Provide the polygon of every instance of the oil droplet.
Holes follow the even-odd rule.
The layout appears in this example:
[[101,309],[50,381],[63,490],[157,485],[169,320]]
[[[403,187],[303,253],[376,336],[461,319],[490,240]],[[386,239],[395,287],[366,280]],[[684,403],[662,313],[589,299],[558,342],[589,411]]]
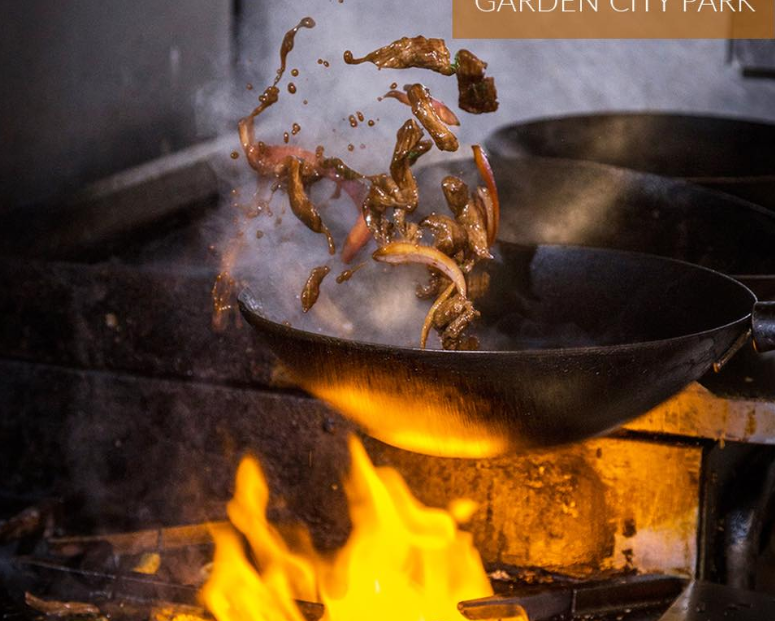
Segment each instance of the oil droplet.
[[364,116],[362,112],[358,111],[357,113],[357,117],[360,122],[363,122],[364,120]]
[[254,87],[253,86],[251,83],[247,83],[246,88],[248,90],[253,90]]
[[373,127],[375,124],[374,120],[371,119],[367,121],[368,126]]
[[284,143],[288,144],[290,136],[288,132],[284,132],[283,137]]
[[289,83],[287,88],[289,93],[291,94],[295,94],[297,90],[296,86],[293,82]]
[[354,151],[355,147],[353,144],[348,144],[348,151]]
[[301,126],[297,123],[293,123],[292,128],[292,135],[296,135],[301,130]]
[[350,114],[349,119],[350,126],[354,128],[358,126],[358,122],[355,116]]
[[291,74],[293,77],[297,77],[299,74],[299,70],[296,68],[295,68],[291,70]]
[[232,159],[238,159],[239,157],[239,153],[236,151],[232,151],[230,155]]

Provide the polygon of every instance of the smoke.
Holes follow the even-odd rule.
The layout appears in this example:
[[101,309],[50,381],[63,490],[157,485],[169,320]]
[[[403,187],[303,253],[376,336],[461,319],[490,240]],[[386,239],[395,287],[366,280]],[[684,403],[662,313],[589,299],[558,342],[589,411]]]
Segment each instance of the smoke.
[[[456,80],[426,71],[381,71],[371,65],[347,66],[342,57],[347,48],[359,56],[405,35],[445,36],[444,29],[417,29],[417,21],[402,11],[372,11],[353,3],[322,0],[297,4],[274,2],[246,6],[241,35],[245,52],[238,62],[239,76],[234,82],[215,84],[201,93],[198,102],[204,128],[231,127],[238,159],[224,157],[219,167],[223,198],[218,218],[222,239],[217,246],[226,258],[224,268],[243,286],[249,286],[261,304],[263,315],[276,322],[289,322],[294,327],[344,338],[406,346],[417,346],[421,324],[431,302],[415,297],[416,286],[428,280],[428,272],[420,266],[387,266],[371,260],[372,243],[349,266],[340,262],[341,245],[360,212],[346,194],[334,198],[334,182],[323,180],[314,185],[309,194],[337,243],[337,255],[329,255],[325,237],[309,230],[292,215],[283,191],[275,193],[268,208],[257,213],[252,204],[271,195],[267,184],[259,184],[243,155],[236,134],[236,121],[257,106],[257,98],[275,77],[283,35],[308,14],[316,21],[315,29],[300,29],[288,58],[286,72],[279,84],[280,101],[256,118],[256,139],[271,145],[283,144],[287,132],[289,144],[311,151],[323,145],[326,155],[340,157],[349,165],[366,174],[387,172],[398,128],[412,115],[409,108],[391,98],[379,100],[394,84],[423,81],[437,98],[456,101]],[[300,295],[312,267],[325,265],[332,270],[322,283],[319,300],[309,313],[302,313]],[[440,188],[435,188],[434,196],[423,196],[416,218],[435,209],[445,209]],[[351,279],[338,284],[335,277],[345,270],[358,267]],[[423,21],[433,21],[427,8],[415,6]],[[424,164],[441,158],[434,152],[423,157]]]

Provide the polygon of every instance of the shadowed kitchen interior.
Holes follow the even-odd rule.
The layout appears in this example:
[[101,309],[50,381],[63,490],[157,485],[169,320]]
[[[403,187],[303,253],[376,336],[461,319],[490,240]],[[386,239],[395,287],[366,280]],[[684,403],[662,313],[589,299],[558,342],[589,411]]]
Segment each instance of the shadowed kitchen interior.
[[[0,611],[3,619],[34,619],[43,615],[163,621],[210,618],[198,594],[212,567],[214,529],[235,518],[227,510],[242,457],[255,455],[268,484],[267,517],[291,548],[297,523],[305,525],[317,553],[332,556],[351,536],[351,436],[359,437],[373,466],[395,468],[419,503],[455,514],[453,500],[469,499],[477,508],[458,522],[480,556],[493,591],[453,603],[466,619],[625,620],[717,618],[767,619],[775,594],[775,357],[754,352],[747,337],[713,361],[721,364],[661,404],[603,435],[554,447],[495,451],[493,456],[464,459],[410,452],[371,437],[327,402],[348,410],[323,388],[307,392],[233,305],[225,329],[213,328],[213,294],[228,193],[245,162],[228,157],[237,146],[235,119],[259,93],[244,93],[244,82],[265,83],[274,72],[277,37],[301,18],[282,2],[222,2],[129,7],[110,2],[69,11],[37,3],[10,11],[0,38],[3,78],[14,93],[1,104],[11,146],[2,155],[0,298]],[[490,118],[474,117],[459,130],[462,142],[489,144],[503,205],[501,240],[526,245],[562,243],[646,252],[696,263],[739,279],[763,300],[775,299],[775,268],[771,254],[775,217],[765,206],[691,183],[693,175],[571,159],[533,141],[531,153],[498,152],[499,126],[523,136],[533,128],[526,120],[617,110],[755,119],[773,130],[775,85],[767,76],[767,48],[756,51],[756,70],[745,69],[753,53],[722,41],[453,42],[482,52],[498,82],[501,109]],[[334,58],[345,47],[365,51],[405,34],[449,37],[446,5],[436,1],[416,6],[410,29],[389,5],[344,1],[304,7],[310,14],[339,12],[346,37],[334,30],[315,42],[315,56]],[[296,597],[301,618],[316,621],[328,613],[321,602]],[[436,186],[445,166],[418,164],[419,183]],[[404,404],[425,397],[408,380]],[[72,603],[71,610],[46,610],[46,603]],[[450,166],[464,176],[471,165],[460,160]],[[387,410],[375,408],[363,414],[378,420]],[[721,136],[716,148],[735,153]]]

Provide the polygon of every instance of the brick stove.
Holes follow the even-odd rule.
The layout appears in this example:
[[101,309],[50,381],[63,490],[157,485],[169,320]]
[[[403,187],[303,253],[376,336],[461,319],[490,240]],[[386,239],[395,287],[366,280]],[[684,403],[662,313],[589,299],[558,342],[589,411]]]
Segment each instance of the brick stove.
[[[86,191],[63,212],[69,216],[13,230],[12,248],[0,262],[0,393],[0,518],[8,519],[0,530],[10,618],[30,615],[18,602],[25,583],[43,584],[61,597],[97,597],[119,607],[111,617],[165,614],[158,602],[194,605],[197,575],[179,568],[204,565],[212,548],[202,522],[223,519],[239,457],[248,451],[260,454],[272,489],[284,500],[269,508],[278,522],[298,518],[310,526],[317,547],[331,551],[346,539],[349,526],[340,480],[347,463],[346,437],[355,427],[328,407],[295,389],[246,325],[215,334],[211,326],[211,289],[218,269],[200,222],[217,203],[217,182],[210,163],[224,145],[215,142],[124,173]],[[733,589],[775,593],[775,494],[775,360],[751,370],[744,354],[732,360],[720,376],[707,378],[610,436],[554,450],[482,460],[441,459],[407,452],[365,438],[374,463],[396,466],[421,501],[439,507],[460,496],[481,504],[469,527],[499,593],[494,600],[466,603],[462,611],[471,620],[507,618],[515,602],[529,610],[532,619],[577,618],[658,619],[690,579],[709,581]],[[132,571],[141,556],[155,551],[172,566],[154,578]],[[104,225],[83,236],[84,223],[97,217]],[[311,603],[305,613],[315,620],[322,612]],[[128,220],[126,206],[142,204]]]

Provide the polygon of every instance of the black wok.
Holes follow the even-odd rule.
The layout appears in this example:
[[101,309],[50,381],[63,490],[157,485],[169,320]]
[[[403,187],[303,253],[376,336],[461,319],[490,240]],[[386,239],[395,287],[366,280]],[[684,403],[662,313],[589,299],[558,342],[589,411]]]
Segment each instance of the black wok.
[[488,139],[487,146],[491,152],[502,156],[533,155],[591,161],[672,177],[680,177],[708,187],[730,193],[768,208],[775,209],[775,124],[730,118],[662,113],[609,113],[551,118],[507,126],[499,130]]
[[333,338],[294,329],[262,318],[260,303],[248,289],[240,295],[240,308],[247,321],[253,325],[303,388],[325,400],[363,426],[372,435],[391,444],[431,454],[467,457],[492,455],[511,450],[562,444],[601,434],[654,407],[696,379],[746,341],[753,327],[756,344],[761,350],[775,348],[773,304],[757,304],[754,294],[739,282],[712,270],[669,259],[621,251],[564,246],[528,247],[504,243],[498,244],[499,259],[489,264],[492,285],[487,295],[477,303],[483,314],[477,333],[482,339],[483,351],[453,352],[404,348]]

